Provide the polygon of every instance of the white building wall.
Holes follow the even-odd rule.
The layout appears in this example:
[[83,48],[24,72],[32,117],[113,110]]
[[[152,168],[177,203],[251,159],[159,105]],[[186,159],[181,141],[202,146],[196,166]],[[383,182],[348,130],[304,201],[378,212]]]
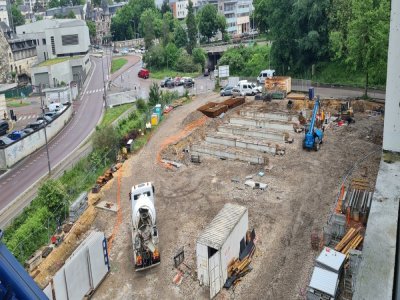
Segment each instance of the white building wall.
[[228,274],[227,273],[227,268],[232,259],[239,257],[240,247],[240,241],[245,238],[248,227],[248,210],[244,213],[240,220],[231,233],[222,247],[221,251],[221,256],[222,286],[226,282]]
[[388,57],[387,81],[386,88],[385,113],[383,143],[383,149],[389,151],[400,152],[400,75],[400,1],[392,1],[391,5],[392,5],[389,40]]
[[208,259],[208,250],[207,246],[197,243],[196,248],[196,255],[197,269],[198,279],[201,285],[209,286],[209,280]]
[[8,15],[6,1],[0,1],[0,21],[5,23],[9,26],[10,26],[9,21],[9,17]]

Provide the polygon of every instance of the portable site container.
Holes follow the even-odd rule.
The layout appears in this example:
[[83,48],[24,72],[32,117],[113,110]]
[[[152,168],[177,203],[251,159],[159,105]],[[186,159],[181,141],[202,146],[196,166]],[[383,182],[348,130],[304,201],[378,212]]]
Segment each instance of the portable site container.
[[196,249],[198,277],[200,284],[210,287],[210,298],[212,298],[220,291],[227,279],[228,275],[227,268],[232,259],[239,257],[240,249],[240,244],[244,245],[246,240],[246,233],[248,229],[248,211],[246,207],[241,206],[227,202],[217,215],[198,237]]
[[332,300],[336,299],[338,289],[339,279],[339,274],[316,266],[314,269],[310,283],[307,289],[306,300],[320,300],[322,299],[327,300]]
[[154,126],[158,125],[159,121],[159,117],[158,114],[153,113],[151,116],[151,125]]

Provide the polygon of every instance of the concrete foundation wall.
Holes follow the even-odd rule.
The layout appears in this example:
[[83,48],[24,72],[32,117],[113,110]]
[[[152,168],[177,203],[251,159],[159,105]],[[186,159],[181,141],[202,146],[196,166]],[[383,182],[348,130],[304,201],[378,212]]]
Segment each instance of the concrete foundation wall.
[[264,128],[247,127],[241,126],[227,125],[223,125],[218,127],[218,132],[230,134],[250,137],[257,138],[261,138],[276,141],[284,141],[284,135],[280,132],[269,131]]
[[[0,169],[6,169],[12,167],[16,163],[27,156],[31,154],[38,149],[45,145],[45,141],[44,128],[25,137],[19,141],[10,145],[6,148],[0,150]],[[52,139],[66,124],[72,116],[72,106],[69,106],[61,115],[46,127],[47,136],[48,140]]]
[[285,113],[280,113],[264,112],[249,110],[240,110],[240,115],[244,117],[259,118],[263,119],[274,120],[292,122],[298,122],[298,120],[297,116]]
[[270,145],[265,143],[253,141],[245,140],[247,139],[242,139],[220,135],[216,134],[218,135],[209,135],[205,137],[206,142],[213,144],[222,145],[241,148],[254,150],[275,155],[276,153],[276,145]]
[[229,148],[217,147],[211,145],[205,144],[200,145],[192,145],[192,154],[203,155],[208,155],[220,158],[234,160],[238,160],[258,164],[268,164],[268,158],[261,155],[256,155],[248,154],[230,149]]
[[293,127],[293,123],[289,123],[281,121],[256,119],[241,117],[234,117],[230,118],[230,124],[248,126],[250,126],[262,128],[266,128],[274,130],[279,130],[288,131],[290,132],[294,130]]

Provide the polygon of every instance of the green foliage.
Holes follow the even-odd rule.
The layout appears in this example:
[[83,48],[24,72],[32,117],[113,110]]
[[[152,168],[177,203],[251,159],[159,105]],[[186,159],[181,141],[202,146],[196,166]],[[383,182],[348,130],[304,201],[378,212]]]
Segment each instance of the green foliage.
[[41,3],[37,1],[35,1],[33,9],[33,13],[34,11],[35,13],[39,11],[43,11],[44,7],[43,7],[42,3]]
[[162,20],[162,32],[161,36],[162,42],[164,46],[168,44],[172,39],[172,33],[174,29],[174,21],[173,16],[171,12],[167,12],[163,15]]
[[386,67],[388,42],[390,1],[386,0],[376,3],[372,0],[352,0],[352,19],[348,25],[347,48],[347,55],[346,62],[354,68],[352,69],[362,72],[365,76],[365,96],[367,96],[368,88],[370,77],[375,81],[383,81],[386,75]]
[[200,66],[194,63],[193,58],[188,54],[184,52],[178,57],[178,58],[176,62],[175,69],[176,71],[183,72],[198,72],[200,68]]
[[107,126],[111,124],[113,122],[122,114],[129,109],[133,107],[133,105],[131,104],[124,104],[122,105],[116,106],[108,109],[106,110],[100,126]]
[[198,26],[200,34],[205,37],[209,40],[216,34],[221,27],[225,26],[226,29],[226,21],[224,22],[221,17],[218,17],[218,14],[216,6],[211,4],[206,4],[206,5],[202,7],[198,14]]
[[160,93],[160,88],[158,84],[154,82],[153,82],[150,88],[149,93],[149,98],[148,105],[151,107],[155,106],[156,104],[160,103],[160,98],[161,100]]
[[168,0],[163,0],[163,2],[161,8],[161,12],[163,15],[167,12],[171,12],[171,8],[170,8]]
[[206,60],[206,52],[201,48],[194,48],[193,51],[192,55],[194,63],[200,65],[202,69],[204,68]]
[[103,153],[107,153],[107,158],[111,160],[115,158],[119,148],[119,143],[120,137],[114,127],[110,125],[97,128],[93,136],[93,148],[95,152]]
[[141,113],[145,113],[147,111],[148,107],[146,103],[143,99],[138,99],[136,102],[136,106],[139,112]]
[[147,64],[148,68],[155,69],[159,69],[165,66],[166,64],[164,52],[164,48],[160,45],[156,45],[152,47],[151,47],[149,51],[146,52],[143,58],[143,61]]
[[193,1],[189,0],[188,7],[188,13],[186,19],[187,31],[188,39],[187,48],[186,48],[188,53],[191,54],[193,49],[196,47],[197,41],[197,36],[198,32],[196,20],[194,13],[193,5]]
[[26,24],[25,23],[25,19],[22,14],[17,5],[18,4],[13,4],[11,7],[11,11],[12,19],[14,27],[15,27]]
[[174,35],[174,41],[175,45],[179,48],[185,48],[187,45],[188,41],[188,37],[186,32],[180,24],[179,22],[175,28]]
[[123,58],[112,59],[111,73],[113,73],[119,70],[120,69],[128,62],[127,59]]
[[168,46],[167,44],[164,50],[165,60],[165,61],[167,65],[167,68],[170,67],[174,66],[177,61],[179,56],[180,56],[181,51],[177,48],[175,44],[171,43],[168,43]]
[[[159,22],[160,22],[159,14],[156,10],[152,9],[148,9],[143,12],[143,13],[140,19],[141,29],[143,36],[145,44],[146,49],[150,49],[153,44],[153,40],[157,37],[160,35],[158,33],[156,37],[156,34],[157,28],[161,27],[160,26]],[[161,25],[162,27],[162,22]]]
[[270,54],[270,47],[266,46],[258,46],[256,45],[252,47],[245,47],[243,46],[235,48],[228,49],[224,54],[219,61],[219,65],[230,65],[230,72],[232,75],[247,76],[257,76],[261,70],[269,68]]
[[47,5],[48,8],[55,8],[60,6],[60,4],[59,0],[50,0]]
[[96,29],[95,22],[90,20],[88,20],[87,19],[86,24],[88,27],[89,31],[89,35],[91,39],[94,39],[96,36]]
[[43,20],[43,16],[38,15],[36,18],[36,22],[37,21]]
[[160,96],[160,103],[163,107],[172,103],[172,101],[173,101],[179,98],[179,94],[178,91],[163,91]]
[[71,19],[75,19],[76,17],[73,11],[70,11],[66,16],[66,18]]
[[142,28],[141,17],[145,10],[149,9],[156,10],[156,8],[154,0],[130,0],[127,4],[117,11],[116,15],[112,18],[111,23],[111,31],[113,40],[120,40],[131,39],[136,36],[139,31],[139,27]]

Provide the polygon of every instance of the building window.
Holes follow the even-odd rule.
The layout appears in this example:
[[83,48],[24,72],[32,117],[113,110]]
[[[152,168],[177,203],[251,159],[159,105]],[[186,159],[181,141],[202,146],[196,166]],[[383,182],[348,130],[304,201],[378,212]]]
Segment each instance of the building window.
[[63,46],[72,45],[78,45],[79,43],[78,33],[73,35],[63,35],[62,38],[62,44]]
[[55,46],[54,36],[51,36],[51,40],[52,54],[55,55],[56,55]]
[[45,45],[46,45],[46,39],[42,39],[42,44]]

